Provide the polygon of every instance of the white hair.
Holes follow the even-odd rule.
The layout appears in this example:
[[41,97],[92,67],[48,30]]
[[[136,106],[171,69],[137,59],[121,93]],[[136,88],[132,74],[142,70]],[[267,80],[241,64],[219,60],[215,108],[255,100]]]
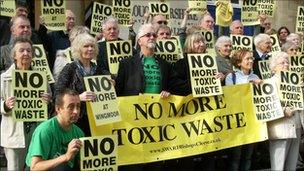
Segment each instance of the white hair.
[[239,20],[234,20],[231,24],[229,28],[230,28],[230,32],[231,31],[233,30],[233,26],[238,23],[239,23],[243,26],[242,22]]
[[155,32],[155,30],[154,26],[150,23],[142,25],[141,26],[138,31],[138,33],[136,39],[138,42],[139,38],[140,38],[146,34],[146,30],[150,28],[152,28]]
[[287,59],[288,61],[289,55],[285,52],[278,52],[274,54],[269,60],[269,67],[271,71],[274,71],[275,68],[278,64],[279,59],[282,58]]
[[230,38],[231,37],[225,36],[220,36],[217,40],[215,44],[216,51],[217,50],[222,46],[224,42],[228,42],[232,43],[232,42]]
[[105,20],[103,21],[102,25],[102,29],[105,30],[107,25],[109,24],[107,23],[115,23],[113,24],[118,25],[118,20],[115,18],[111,16],[109,17]]
[[260,34],[258,34],[258,35],[254,37],[254,45],[257,46],[259,46],[257,45],[264,41],[270,40],[271,42],[271,37],[269,35],[262,33]]

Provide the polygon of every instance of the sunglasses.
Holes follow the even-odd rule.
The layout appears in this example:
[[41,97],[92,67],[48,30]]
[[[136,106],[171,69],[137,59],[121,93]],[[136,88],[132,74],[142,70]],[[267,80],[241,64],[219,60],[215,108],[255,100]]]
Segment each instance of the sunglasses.
[[169,24],[168,23],[167,21],[158,21],[156,22],[160,25],[164,24],[165,25]]

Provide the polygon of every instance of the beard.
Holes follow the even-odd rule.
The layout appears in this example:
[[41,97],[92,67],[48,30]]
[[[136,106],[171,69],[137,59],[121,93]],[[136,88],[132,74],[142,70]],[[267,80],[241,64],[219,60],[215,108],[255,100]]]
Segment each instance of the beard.
[[150,50],[154,50],[156,47],[156,42],[147,42],[147,48],[152,49]]

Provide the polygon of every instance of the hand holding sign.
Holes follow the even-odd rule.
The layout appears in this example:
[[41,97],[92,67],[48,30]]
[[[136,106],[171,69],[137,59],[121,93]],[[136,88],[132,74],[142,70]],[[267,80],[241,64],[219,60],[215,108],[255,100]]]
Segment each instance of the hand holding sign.
[[166,98],[170,96],[170,92],[164,91],[163,90],[160,94],[161,98]]
[[66,156],[67,161],[69,161],[74,158],[74,157],[78,152],[79,150],[82,146],[82,142],[78,139],[74,139],[69,143],[67,151],[65,154],[65,158]]
[[88,91],[86,91],[82,93],[79,95],[81,101],[92,101],[96,98],[96,94],[94,92]]
[[52,97],[50,93],[44,92],[40,94],[41,98],[47,103],[49,103],[51,101]]
[[15,97],[10,97],[5,101],[5,105],[8,109],[12,109],[14,106],[15,101]]

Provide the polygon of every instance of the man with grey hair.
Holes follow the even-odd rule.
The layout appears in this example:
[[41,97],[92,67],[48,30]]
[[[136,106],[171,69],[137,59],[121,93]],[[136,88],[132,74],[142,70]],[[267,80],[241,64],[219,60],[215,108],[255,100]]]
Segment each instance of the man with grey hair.
[[258,63],[263,60],[267,60],[269,59],[269,55],[268,54],[271,50],[272,46],[272,42],[270,36],[266,34],[262,34],[262,33],[254,37],[254,41],[255,49],[253,52],[253,56],[255,59],[254,58],[253,69],[254,73],[260,77],[261,79],[261,76]]
[[241,21],[239,20],[235,20],[231,23],[230,28],[230,33],[236,35],[243,35],[244,33],[244,27]]
[[109,70],[108,58],[107,49],[107,42],[112,41],[123,40],[118,37],[119,35],[119,28],[118,21],[116,18],[112,17],[109,17],[103,22],[102,27],[102,38],[104,40],[98,43],[99,47],[99,53],[97,57],[97,68],[98,72],[104,74],[108,75],[111,74]]
[[200,27],[203,29],[211,31],[214,29],[214,25],[215,23],[213,17],[208,13],[207,13],[203,15],[200,21]]
[[174,73],[171,66],[168,62],[161,58],[155,56],[156,38],[156,33],[154,28],[152,24],[145,24],[140,27],[136,39],[140,49],[138,53],[134,54],[134,56],[130,58],[122,60],[119,65],[118,73],[115,86],[118,97],[119,96],[137,95],[140,93],[148,93],[159,94],[163,98],[167,98],[170,94],[170,87],[168,86],[173,86],[174,81]]

